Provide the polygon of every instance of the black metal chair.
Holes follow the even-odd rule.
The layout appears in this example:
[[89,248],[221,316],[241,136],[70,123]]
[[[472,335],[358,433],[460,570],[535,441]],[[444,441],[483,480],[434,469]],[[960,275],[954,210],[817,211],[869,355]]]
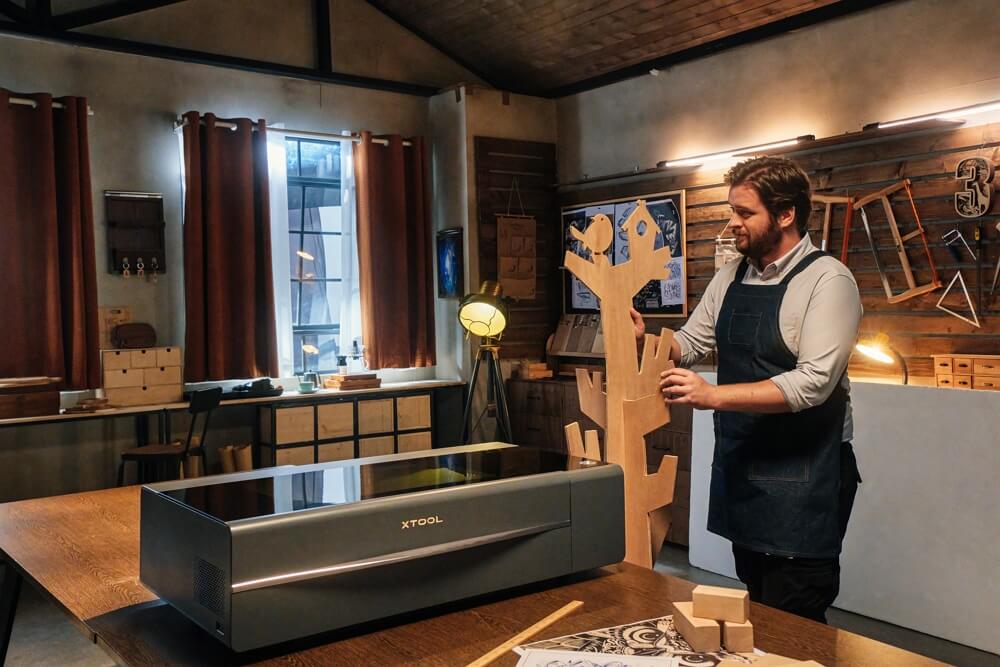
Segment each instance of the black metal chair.
[[[185,442],[177,441],[166,444],[153,444],[127,449],[122,452],[117,474],[117,485],[122,487],[124,480],[125,464],[130,461],[137,463],[139,483],[161,480],[161,474],[165,475],[162,479],[175,479],[186,459],[193,455],[201,456],[204,462],[204,442],[212,411],[219,405],[222,394],[221,387],[192,392],[188,410],[191,415],[190,427]],[[201,432],[195,445],[194,435],[199,420],[201,414]],[[148,474],[150,470],[154,471],[153,475]]]

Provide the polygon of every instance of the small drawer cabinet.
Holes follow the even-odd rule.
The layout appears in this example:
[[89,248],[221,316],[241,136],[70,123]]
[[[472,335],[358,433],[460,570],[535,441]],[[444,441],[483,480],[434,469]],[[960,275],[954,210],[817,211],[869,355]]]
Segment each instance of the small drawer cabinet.
[[433,445],[433,392],[414,392],[397,394],[370,393],[354,396],[318,397],[307,404],[279,405],[260,409],[261,465],[307,464],[430,449]]
[[179,402],[183,400],[183,380],[181,348],[172,346],[140,349],[118,349],[101,351],[103,385],[109,403],[116,406],[144,405]]
[[935,385],[940,388],[970,389],[983,390],[1000,390],[1000,355],[979,355],[964,354],[960,355],[933,355],[933,366],[935,370]]

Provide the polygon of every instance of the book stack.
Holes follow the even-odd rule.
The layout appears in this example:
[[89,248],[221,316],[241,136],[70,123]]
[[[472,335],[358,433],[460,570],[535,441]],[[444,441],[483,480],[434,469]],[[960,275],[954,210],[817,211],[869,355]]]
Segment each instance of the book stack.
[[343,390],[371,389],[380,387],[381,381],[374,372],[370,373],[362,373],[334,374],[327,377],[324,382],[324,387],[328,389]]

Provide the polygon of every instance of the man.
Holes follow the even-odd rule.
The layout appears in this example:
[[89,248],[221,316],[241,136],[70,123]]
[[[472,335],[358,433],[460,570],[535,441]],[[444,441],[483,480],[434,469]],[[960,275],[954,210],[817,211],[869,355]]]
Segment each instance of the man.
[[[711,481],[708,529],[732,541],[738,577],[746,584],[752,600],[822,622],[839,591],[839,556],[859,477],[851,445],[852,427],[846,369],[857,334],[862,312],[857,285],[847,267],[813,247],[806,230],[811,210],[809,179],[791,160],[763,157],[738,164],[727,175],[732,231],[743,260],[728,264],[716,274],[687,323],[676,334],[670,357],[679,367],[664,373],[660,384],[666,404],[716,410],[716,441]],[[718,386],[710,384],[688,368],[715,348],[718,352]],[[637,337],[645,331],[640,315],[633,311]]]

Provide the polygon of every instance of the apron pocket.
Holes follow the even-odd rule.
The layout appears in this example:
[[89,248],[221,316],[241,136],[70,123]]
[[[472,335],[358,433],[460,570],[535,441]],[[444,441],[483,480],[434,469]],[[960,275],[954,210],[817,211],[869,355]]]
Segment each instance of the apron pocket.
[[753,347],[756,341],[761,318],[761,313],[737,313],[733,314],[730,320],[729,333],[728,337],[730,344],[742,347]]
[[808,457],[796,456],[764,460],[750,460],[746,475],[749,480],[768,481],[808,482],[810,478],[810,462]]

